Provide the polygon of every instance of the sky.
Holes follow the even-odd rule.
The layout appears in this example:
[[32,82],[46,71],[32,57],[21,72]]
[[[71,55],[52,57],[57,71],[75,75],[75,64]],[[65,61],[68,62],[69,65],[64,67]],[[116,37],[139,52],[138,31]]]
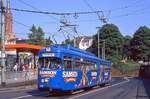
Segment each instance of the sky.
[[[40,11],[55,12],[63,13],[68,12],[74,13],[77,12],[101,11],[102,10],[107,19],[108,23],[110,23],[114,24],[118,26],[120,31],[124,36],[127,35],[133,36],[134,32],[141,26],[145,25],[149,27],[150,27],[150,8],[149,10],[150,4],[150,0],[11,0],[11,6],[12,8],[16,8],[23,9]],[[46,37],[54,35],[55,40],[56,39],[57,43],[59,43],[65,39],[66,39],[68,34],[69,33],[70,33],[69,37],[73,39],[73,36],[77,37],[78,35],[74,33],[71,29],[65,29],[68,33],[65,33],[65,37],[62,31],[59,32],[60,26],[63,24],[60,24],[60,19],[61,21],[64,17],[64,16],[52,15],[39,14],[31,13],[24,12],[12,11],[13,17],[13,27],[14,33],[16,33],[17,38],[27,38],[30,29],[32,25],[38,26],[42,27],[46,35]],[[96,34],[96,27],[101,27],[103,24],[98,18],[97,14],[93,13],[95,14],[77,15],[79,17],[75,17],[75,15],[67,16],[66,17],[65,15],[65,19],[72,24],[76,25],[77,30],[79,34],[79,36],[91,36],[95,34]],[[101,13],[98,14],[101,15]]]

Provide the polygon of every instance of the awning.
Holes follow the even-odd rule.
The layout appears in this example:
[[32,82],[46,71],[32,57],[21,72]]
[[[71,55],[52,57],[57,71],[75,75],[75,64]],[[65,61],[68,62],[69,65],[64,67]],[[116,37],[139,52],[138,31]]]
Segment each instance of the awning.
[[18,53],[19,52],[30,52],[36,54],[38,54],[38,51],[42,48],[44,47],[36,45],[28,44],[13,44],[11,45],[7,45],[5,46],[6,50],[9,49],[16,49]]

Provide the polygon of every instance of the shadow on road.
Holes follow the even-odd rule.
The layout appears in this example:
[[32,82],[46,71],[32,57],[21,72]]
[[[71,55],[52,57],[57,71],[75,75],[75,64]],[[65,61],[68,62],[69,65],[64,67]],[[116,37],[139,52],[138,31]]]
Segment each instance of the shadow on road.
[[[144,65],[140,67],[139,74],[139,79],[141,83],[141,85],[138,85],[137,92],[137,99],[143,98],[147,98],[150,99],[150,65]],[[145,92],[147,94],[144,94],[144,90]]]
[[36,90],[33,90],[26,92],[30,95],[37,97],[61,97],[61,98],[65,96],[66,97],[70,96],[71,94],[63,92],[59,92],[59,94],[57,93],[52,93],[48,91],[42,91]]
[[28,94],[36,97],[45,97],[58,98],[63,98],[61,99],[65,98],[75,95],[88,92],[94,89],[96,89],[108,86],[110,85],[104,85],[106,86],[102,85],[101,86],[84,88],[84,90],[76,90],[72,92],[67,92],[69,91],[65,92],[62,92],[62,91],[51,93],[53,92],[46,91],[32,90],[27,92]]
[[148,79],[142,79],[146,92],[149,99],[150,99],[150,79],[146,80]]

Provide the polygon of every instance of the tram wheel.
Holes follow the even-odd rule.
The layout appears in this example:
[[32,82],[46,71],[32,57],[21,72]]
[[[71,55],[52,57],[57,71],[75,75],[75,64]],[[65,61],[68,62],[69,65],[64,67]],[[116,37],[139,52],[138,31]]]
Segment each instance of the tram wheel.
[[107,85],[104,83],[98,85],[101,87],[105,87]]
[[47,89],[42,88],[38,88],[39,91],[45,91]]
[[84,88],[85,91],[91,90],[92,88],[92,86]]

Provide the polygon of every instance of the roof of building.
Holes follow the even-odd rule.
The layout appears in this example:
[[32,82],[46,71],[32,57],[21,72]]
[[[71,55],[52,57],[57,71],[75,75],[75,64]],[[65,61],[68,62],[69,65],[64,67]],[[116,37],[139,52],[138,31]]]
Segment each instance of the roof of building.
[[23,51],[28,52],[36,53],[37,54],[39,50],[43,48],[44,47],[36,45],[26,44],[14,44],[10,45],[5,45],[7,46],[4,48],[8,49],[15,49],[20,52],[22,51],[23,53]]

